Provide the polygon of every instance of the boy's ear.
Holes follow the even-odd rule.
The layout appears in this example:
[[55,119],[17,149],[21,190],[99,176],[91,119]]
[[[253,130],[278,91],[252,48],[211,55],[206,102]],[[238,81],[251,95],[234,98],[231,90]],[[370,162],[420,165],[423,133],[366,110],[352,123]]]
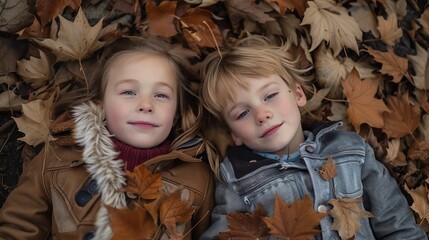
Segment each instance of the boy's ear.
[[231,136],[236,146],[238,146],[243,145],[243,141],[233,133],[231,133]]
[[296,84],[295,94],[296,96],[297,105],[300,107],[302,107],[306,105],[307,101],[306,96],[301,86],[302,85]]

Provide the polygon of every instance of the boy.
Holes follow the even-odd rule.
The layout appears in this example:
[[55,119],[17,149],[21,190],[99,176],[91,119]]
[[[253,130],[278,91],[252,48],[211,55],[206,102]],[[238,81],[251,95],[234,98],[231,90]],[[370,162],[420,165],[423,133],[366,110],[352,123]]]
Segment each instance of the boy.
[[[333,208],[328,202],[332,199],[349,199],[358,202],[361,209],[370,212],[374,217],[360,219],[360,228],[354,235],[355,239],[427,239],[424,232],[417,225],[405,198],[394,180],[382,164],[375,159],[373,151],[356,133],[337,130],[341,123],[319,123],[314,128],[302,130],[300,108],[307,104],[304,88],[312,80],[304,75],[311,69],[297,69],[297,63],[287,51],[287,46],[278,47],[270,44],[264,38],[255,36],[239,42],[237,47],[219,53],[215,52],[207,57],[203,64],[201,73],[204,80],[201,91],[204,107],[229,130],[235,146],[228,149],[224,162],[211,164],[219,167],[219,171],[214,170],[221,180],[216,186],[216,203],[212,215],[212,225],[200,239],[214,239],[221,232],[228,231],[226,215],[232,212],[253,212],[261,203],[269,216],[273,214],[276,193],[288,204],[309,195],[315,210],[327,214],[320,222],[321,233],[315,239],[341,239],[338,232],[332,229],[333,219],[328,212]],[[323,180],[320,174],[321,168],[328,158],[334,161],[337,173],[332,180]]]

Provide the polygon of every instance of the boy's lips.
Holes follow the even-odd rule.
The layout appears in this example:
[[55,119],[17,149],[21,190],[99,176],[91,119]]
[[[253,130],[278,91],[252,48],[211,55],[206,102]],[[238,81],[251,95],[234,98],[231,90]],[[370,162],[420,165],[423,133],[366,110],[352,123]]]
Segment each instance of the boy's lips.
[[137,126],[143,128],[151,128],[158,127],[161,125],[145,121],[133,121],[131,122],[127,122],[130,124],[134,126]]
[[265,131],[264,132],[261,136],[260,138],[262,138],[270,136],[274,134],[283,124],[283,123],[279,124],[273,126],[269,128]]

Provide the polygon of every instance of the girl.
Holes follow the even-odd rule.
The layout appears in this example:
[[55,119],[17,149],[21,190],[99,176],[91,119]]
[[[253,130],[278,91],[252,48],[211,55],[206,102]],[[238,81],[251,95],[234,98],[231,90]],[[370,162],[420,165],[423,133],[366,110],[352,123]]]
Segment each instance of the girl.
[[103,69],[99,94],[100,104],[87,102],[73,108],[75,127],[74,135],[80,147],[53,147],[44,149],[25,169],[20,180],[20,184],[9,196],[0,212],[0,239],[109,239],[113,238],[136,239],[164,239],[168,238],[197,239],[210,223],[210,213],[213,203],[213,182],[210,169],[201,159],[205,148],[204,142],[197,138],[200,110],[191,104],[193,98],[184,74],[183,59],[159,39],[127,42],[128,49],[117,52],[107,61]]

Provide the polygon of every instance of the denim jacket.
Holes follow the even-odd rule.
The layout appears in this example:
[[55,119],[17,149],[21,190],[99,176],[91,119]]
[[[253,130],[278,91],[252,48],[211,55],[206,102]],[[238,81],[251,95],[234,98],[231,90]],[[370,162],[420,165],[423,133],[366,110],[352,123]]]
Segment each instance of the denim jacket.
[[[356,232],[356,240],[387,239],[427,239],[426,235],[416,223],[408,204],[395,181],[383,164],[376,160],[372,148],[356,133],[343,131],[336,129],[342,122],[329,123],[312,130],[315,136],[314,141],[306,141],[299,146],[301,162],[284,162],[265,158],[242,146],[229,149],[225,160],[221,163],[220,172],[223,182],[218,182],[215,193],[216,199],[216,205],[212,214],[212,225],[199,239],[215,239],[217,233],[228,231],[226,215],[234,211],[247,212],[253,212],[261,203],[270,217],[273,213],[276,192],[287,204],[309,195],[316,211],[327,212],[333,207],[327,202],[331,199],[348,198],[355,199],[362,198],[361,208],[372,213],[374,217],[360,219],[361,228]],[[332,230],[333,218],[328,215],[320,221],[321,234],[314,239],[330,239],[328,240],[341,239],[336,231]],[[337,172],[332,181],[324,181],[319,173],[323,164],[327,161],[328,157],[333,157]]]

